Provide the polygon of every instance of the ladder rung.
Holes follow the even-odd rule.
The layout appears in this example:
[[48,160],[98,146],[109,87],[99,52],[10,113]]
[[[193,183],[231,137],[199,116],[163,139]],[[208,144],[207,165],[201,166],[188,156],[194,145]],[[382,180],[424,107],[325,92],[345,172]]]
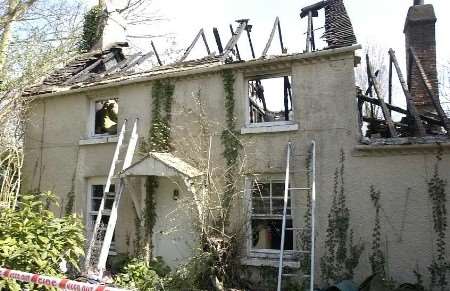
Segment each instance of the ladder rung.
[[291,230],[289,231],[298,230],[311,230],[311,228],[301,228],[295,227],[293,228],[286,228],[286,230]]
[[307,190],[311,190],[311,188],[288,188],[288,190],[302,190],[306,191]]
[[300,275],[296,274],[293,274],[283,273],[282,276],[289,277],[296,277]]
[[285,252],[290,252],[301,253],[305,253],[310,254],[311,252],[312,251],[298,250],[285,250]]

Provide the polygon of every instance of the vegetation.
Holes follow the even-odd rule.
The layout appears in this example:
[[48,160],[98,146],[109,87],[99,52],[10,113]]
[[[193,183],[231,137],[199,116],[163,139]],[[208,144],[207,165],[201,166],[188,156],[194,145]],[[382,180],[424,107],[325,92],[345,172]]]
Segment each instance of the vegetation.
[[[19,199],[16,210],[6,209],[0,212],[0,266],[28,272],[44,274],[51,276],[57,276],[61,274],[60,267],[61,262],[66,262],[78,270],[78,262],[83,253],[84,234],[81,220],[74,215],[69,215],[62,218],[56,218],[52,212],[48,210],[49,202],[53,205],[57,202],[51,192],[46,193],[22,195]],[[22,290],[26,285],[13,281],[0,279],[0,290]]]
[[321,259],[320,264],[322,275],[327,284],[338,282],[344,280],[352,279],[354,270],[359,263],[359,259],[363,250],[363,245],[353,245],[353,231],[350,227],[350,212],[346,205],[345,186],[345,182],[344,178],[345,170],[344,164],[345,160],[345,155],[342,149],[339,162],[340,167],[336,168],[334,180],[333,199],[328,219],[327,236],[326,234],[325,247],[326,253]]
[[[141,149],[145,152],[169,152],[171,148],[170,143],[170,134],[171,130],[170,126],[173,95],[175,87],[169,80],[157,80],[153,82],[152,91],[152,119],[150,127],[149,137],[148,141],[144,142]],[[148,263],[152,257],[152,242],[153,230],[156,220],[156,215],[155,192],[158,186],[158,181],[156,176],[148,176],[145,183],[146,193],[144,213],[144,239],[145,243],[144,248],[144,253],[145,259]],[[135,245],[140,245],[140,231],[141,233],[140,227],[136,229],[139,240]],[[141,224],[137,222],[136,225]]]
[[225,211],[223,220],[225,224],[227,224],[230,206],[235,189],[234,190],[237,159],[239,154],[239,150],[241,146],[240,142],[238,138],[239,134],[236,130],[235,125],[234,106],[235,102],[234,97],[234,76],[231,70],[225,70],[223,73],[223,82],[225,94],[226,125],[226,127],[222,132],[221,140],[224,147],[223,155],[226,162],[225,177],[225,189],[222,201],[222,206]]
[[373,273],[381,274],[385,278],[385,267],[384,269],[385,262],[385,258],[384,254],[381,249],[381,234],[380,215],[380,211],[381,207],[380,204],[380,200],[381,192],[376,190],[373,184],[370,188],[370,196],[375,208],[376,213],[375,214],[375,220],[373,232],[372,251],[371,255],[370,255],[369,259]]
[[434,170],[433,177],[427,181],[428,187],[428,193],[432,204],[433,224],[433,228],[435,232],[436,257],[433,257],[432,263],[429,267],[432,287],[436,288],[436,290],[448,290],[449,283],[447,276],[450,272],[450,261],[447,260],[446,253],[447,208],[446,210],[447,197],[446,192],[447,181],[446,181],[440,177],[439,168],[439,163],[442,159],[441,155],[441,151],[438,152],[436,164]]
[[87,52],[91,50],[97,43],[101,38],[105,24],[106,16],[105,18],[104,9],[101,5],[97,5],[93,7],[85,14],[84,19],[83,28],[83,32],[81,40],[79,44],[79,52]]
[[169,267],[165,265],[161,258],[157,258],[152,260],[150,264],[141,260],[133,259],[125,265],[125,266],[118,275],[114,277],[114,283],[119,287],[141,290],[163,290],[164,286],[164,277],[168,275],[170,271]]

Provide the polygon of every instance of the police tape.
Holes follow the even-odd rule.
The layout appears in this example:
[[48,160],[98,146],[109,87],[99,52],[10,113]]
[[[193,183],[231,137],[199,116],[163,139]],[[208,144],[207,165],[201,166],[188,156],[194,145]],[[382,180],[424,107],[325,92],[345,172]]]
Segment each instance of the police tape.
[[87,291],[126,291],[125,289],[121,289],[109,287],[104,285],[96,284],[92,284],[81,282],[74,281],[62,278],[58,278],[41,275],[3,268],[0,267],[0,277],[17,280],[18,281],[33,283],[37,284],[56,288],[64,290]]

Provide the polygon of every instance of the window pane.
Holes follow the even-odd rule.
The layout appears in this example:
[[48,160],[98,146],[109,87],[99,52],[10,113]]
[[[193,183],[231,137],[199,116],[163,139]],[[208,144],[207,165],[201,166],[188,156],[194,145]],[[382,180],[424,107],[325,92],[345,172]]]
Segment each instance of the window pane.
[[256,198],[252,199],[252,214],[265,214],[269,215],[270,213],[270,200],[269,198],[263,199],[259,198]]
[[[280,248],[281,239],[282,219],[253,219],[251,224],[252,230],[252,247],[255,249],[270,249],[279,250]],[[293,250],[293,230],[286,230],[285,235],[285,239],[284,250]],[[292,228],[292,220],[287,218],[286,223],[286,228]]]
[[[284,199],[273,199],[272,202],[272,214],[281,215],[283,214],[284,203]],[[291,215],[291,201],[292,200],[288,199],[287,210],[287,215]]]
[[285,184],[280,182],[273,182],[272,185],[272,196],[277,197],[284,197]]
[[109,99],[107,100],[101,100],[95,102],[95,134],[108,134],[113,135],[117,134],[117,126],[118,104],[118,99]]
[[270,195],[270,183],[253,182],[252,193],[252,197],[257,198],[265,197],[269,197]]
[[104,189],[104,186],[102,185],[92,185],[92,197],[95,198],[95,197],[102,198]]

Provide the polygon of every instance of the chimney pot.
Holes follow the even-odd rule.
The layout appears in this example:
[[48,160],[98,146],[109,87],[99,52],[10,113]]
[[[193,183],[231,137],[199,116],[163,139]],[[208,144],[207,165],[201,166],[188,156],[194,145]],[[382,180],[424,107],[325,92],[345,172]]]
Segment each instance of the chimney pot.
[[419,5],[424,5],[424,0],[414,0],[414,6]]

